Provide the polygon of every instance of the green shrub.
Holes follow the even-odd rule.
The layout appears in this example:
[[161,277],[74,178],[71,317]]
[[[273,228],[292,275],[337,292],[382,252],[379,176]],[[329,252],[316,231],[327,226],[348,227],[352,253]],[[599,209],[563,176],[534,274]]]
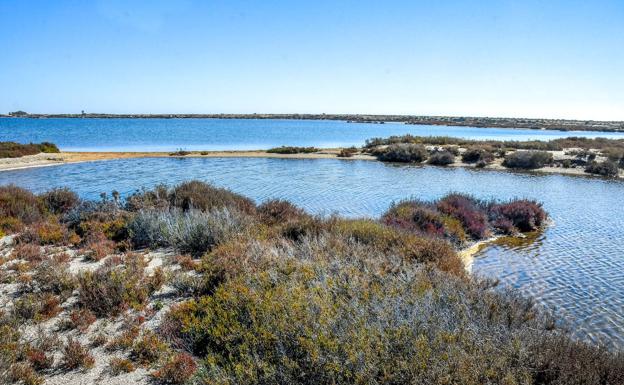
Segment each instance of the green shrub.
[[158,382],[166,384],[179,385],[187,383],[197,371],[197,365],[194,359],[191,355],[184,353],[179,353],[175,355],[159,369],[151,374]]
[[60,152],[57,146],[53,143],[45,142],[38,144],[21,144],[13,142],[0,142],[0,158],[16,158],[29,155],[34,155],[40,153],[58,153]]
[[597,162],[593,161],[586,166],[585,171],[587,173],[609,177],[617,177],[619,174],[619,169],[617,164],[611,161],[607,160],[603,162]]
[[506,156],[503,162],[503,166],[510,168],[523,169],[532,169],[541,168],[553,162],[553,158],[551,153],[542,151],[516,151]]
[[391,144],[377,156],[378,159],[385,162],[394,162],[419,163],[424,161],[428,158],[428,153],[424,146],[417,144]]

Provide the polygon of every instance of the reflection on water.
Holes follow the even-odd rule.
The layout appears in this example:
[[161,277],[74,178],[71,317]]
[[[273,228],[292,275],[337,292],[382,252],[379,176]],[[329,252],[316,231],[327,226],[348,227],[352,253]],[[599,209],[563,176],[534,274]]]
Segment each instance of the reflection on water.
[[572,332],[580,338],[624,348],[624,199],[624,182],[578,178],[555,175],[536,175],[456,168],[450,169],[422,166],[396,166],[370,161],[346,161],[327,159],[301,160],[247,158],[195,158],[177,159],[162,158],[158,159],[133,159],[75,164],[34,169],[0,172],[0,184],[15,183],[40,192],[55,186],[69,186],[85,197],[97,199],[100,193],[116,189],[126,196],[140,186],[149,187],[161,182],[171,184],[194,178],[212,182],[261,201],[270,198],[286,198],[313,212],[328,214],[334,212],[348,216],[379,216],[392,201],[414,196],[424,199],[434,199],[452,191],[469,193],[481,198],[509,199],[523,197],[540,200],[554,221],[547,229],[521,240],[501,239],[478,253],[472,267],[475,274],[499,279],[504,284],[516,287],[553,309],[571,325]]

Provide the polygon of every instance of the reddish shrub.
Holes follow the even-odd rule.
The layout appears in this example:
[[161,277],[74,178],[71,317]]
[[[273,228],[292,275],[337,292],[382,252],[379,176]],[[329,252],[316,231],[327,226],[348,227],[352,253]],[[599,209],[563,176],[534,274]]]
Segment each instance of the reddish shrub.
[[64,368],[68,370],[72,370],[80,368],[90,369],[96,363],[93,357],[85,347],[77,341],[71,338],[69,338],[67,342],[63,348],[63,359],[62,364]]
[[22,259],[32,263],[38,263],[42,261],[44,257],[42,250],[40,246],[28,243],[18,243],[15,247],[12,252],[12,257],[18,259]]
[[186,353],[178,353],[161,368],[152,374],[155,379],[163,383],[170,384],[183,384],[190,380],[197,370],[197,365],[192,356]]
[[9,217],[13,217],[18,219],[25,224],[30,224],[40,220],[43,218],[45,211],[44,205],[42,203],[36,196],[29,191],[13,185],[6,186],[0,186],[0,218]]
[[466,230],[469,235],[475,239],[484,239],[488,234],[488,221],[485,212],[474,198],[459,194],[451,194],[438,201],[437,208],[444,213],[459,220]]
[[47,355],[43,350],[35,348],[29,348],[26,352],[26,357],[27,359],[35,370],[39,371],[43,370],[48,369],[53,366],[53,357]]
[[526,200],[519,200],[503,204],[497,204],[492,206],[490,215],[497,219],[505,219],[511,222],[515,228],[523,232],[536,230],[538,228],[543,224],[547,216],[540,204],[534,201]]
[[81,332],[85,332],[89,327],[92,324],[97,320],[95,314],[88,309],[81,308],[72,311],[69,316],[70,318],[70,325]]
[[261,221],[269,225],[273,225],[299,219],[308,215],[302,209],[285,200],[270,200],[261,204],[258,208],[258,214]]

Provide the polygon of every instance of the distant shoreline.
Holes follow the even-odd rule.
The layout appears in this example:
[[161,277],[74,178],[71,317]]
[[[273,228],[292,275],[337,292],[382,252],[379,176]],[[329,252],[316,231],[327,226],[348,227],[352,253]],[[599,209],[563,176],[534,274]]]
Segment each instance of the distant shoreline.
[[509,118],[476,117],[432,116],[404,115],[335,114],[114,114],[96,113],[74,114],[27,114],[19,112],[6,115],[0,115],[3,118],[19,118],[42,119],[68,118],[77,119],[83,118],[100,119],[270,119],[293,120],[333,120],[360,123],[382,124],[387,123],[399,123],[417,125],[431,125],[488,128],[507,128],[545,130],[570,131],[624,132],[624,121],[598,121],[555,119]]

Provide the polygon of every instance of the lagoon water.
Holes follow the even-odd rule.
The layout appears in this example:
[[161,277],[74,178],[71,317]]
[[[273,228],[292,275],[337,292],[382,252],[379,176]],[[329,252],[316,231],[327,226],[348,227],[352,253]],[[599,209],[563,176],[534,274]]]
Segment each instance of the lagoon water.
[[126,196],[139,187],[151,187],[160,182],[171,184],[190,179],[201,179],[252,197],[258,202],[271,198],[286,198],[312,212],[324,214],[337,213],[352,217],[379,216],[392,201],[414,196],[423,199],[433,199],[453,191],[467,192],[481,198],[511,199],[517,196],[540,200],[554,221],[543,233],[519,243],[503,243],[487,247],[477,255],[472,267],[474,274],[500,279],[502,284],[518,288],[524,293],[532,296],[565,320],[576,337],[624,350],[624,182],[554,175],[538,175],[482,170],[420,166],[391,165],[372,161],[319,159],[315,160],[300,160],[249,158],[156,158],[104,161],[0,172],[0,184],[14,183],[36,191],[43,191],[56,186],[69,186],[85,198],[98,199],[101,192],[111,192],[114,188]]
[[266,149],[283,145],[302,146],[313,146],[322,148],[362,146],[366,139],[394,135],[410,134],[422,136],[448,136],[477,139],[522,140],[539,139],[544,140],[572,136],[594,137],[598,136],[624,138],[624,133],[609,133],[585,131],[564,131],[435,126],[392,123],[381,124],[349,123],[342,121],[254,119],[59,119],[0,118],[0,141],[35,142],[49,141],[57,144],[62,150],[71,151],[173,151],[181,148],[187,150],[243,150]]

